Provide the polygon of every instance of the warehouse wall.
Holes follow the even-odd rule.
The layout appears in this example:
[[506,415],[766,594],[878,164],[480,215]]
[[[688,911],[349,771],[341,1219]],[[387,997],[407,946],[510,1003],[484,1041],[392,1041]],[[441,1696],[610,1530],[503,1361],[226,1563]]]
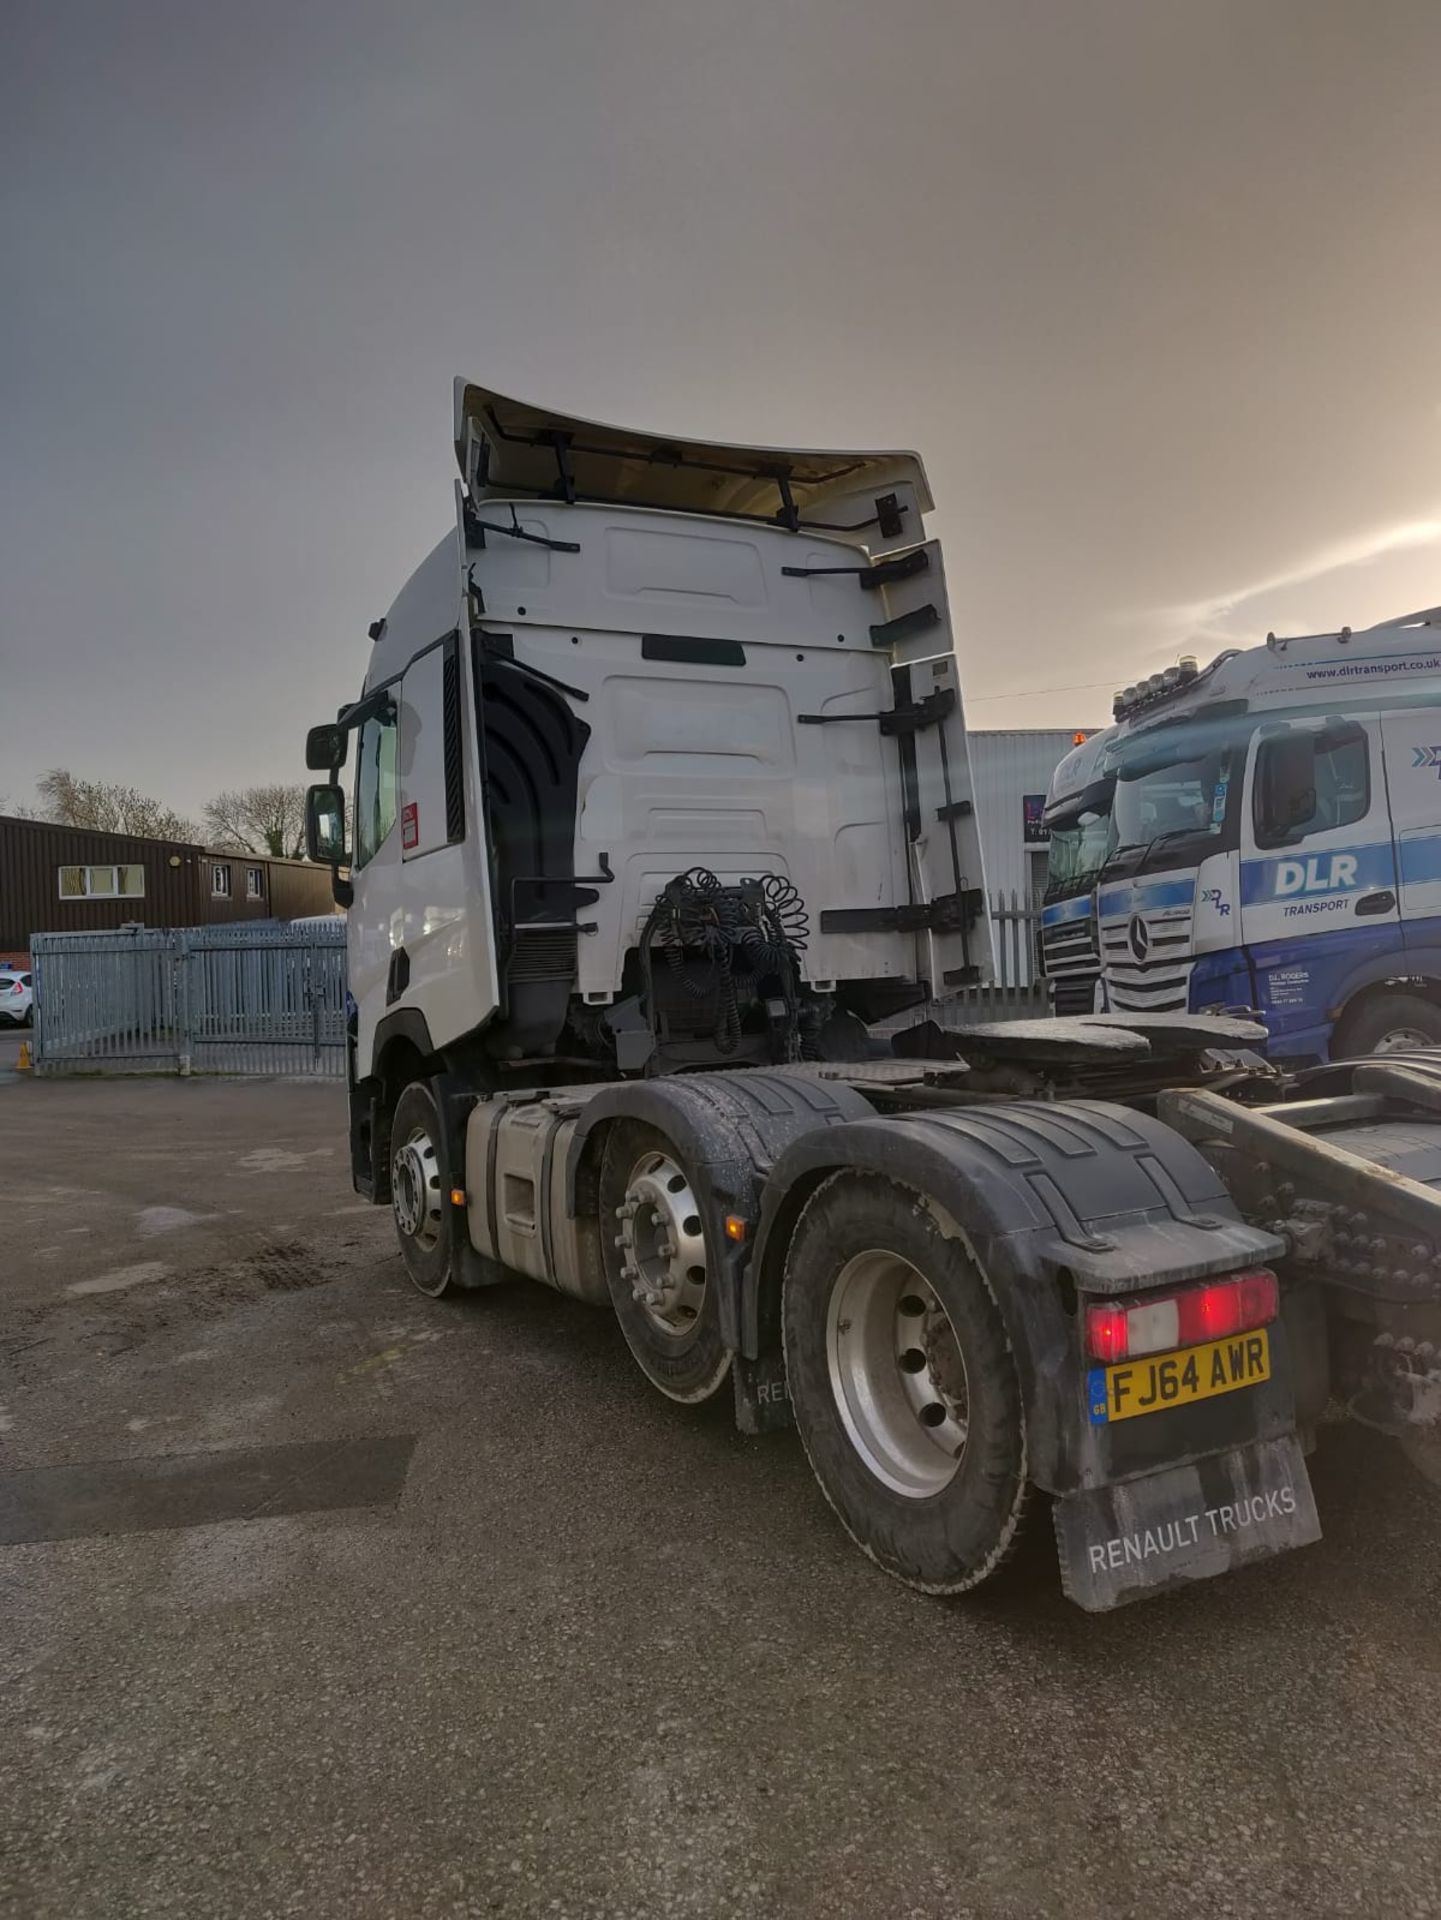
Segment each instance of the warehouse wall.
[[[125,836],[0,816],[0,951],[25,951],[33,932],[105,931],[133,921],[162,926],[189,924],[193,918],[199,848],[183,844]],[[140,866],[144,873],[144,897],[60,899],[59,870],[64,866],[112,866]]]
[[989,890],[1009,895],[1012,890],[1027,897],[1032,889],[1032,872],[1044,870],[1045,845],[1026,846],[1023,823],[1023,799],[1027,794],[1044,794],[1057,764],[1073,749],[1076,729],[973,731],[968,736],[974,800]]
[[[306,863],[248,854],[213,852],[196,845],[120,835],[0,815],[0,955],[24,955],[33,934],[44,932],[102,932],[130,924],[166,928],[323,914],[333,910],[329,871]],[[145,877],[142,896],[62,898],[58,887],[61,867],[140,867]],[[213,872],[217,865],[230,868],[230,895],[215,895]],[[247,887],[247,869],[260,868],[263,878],[259,894],[252,898]]]

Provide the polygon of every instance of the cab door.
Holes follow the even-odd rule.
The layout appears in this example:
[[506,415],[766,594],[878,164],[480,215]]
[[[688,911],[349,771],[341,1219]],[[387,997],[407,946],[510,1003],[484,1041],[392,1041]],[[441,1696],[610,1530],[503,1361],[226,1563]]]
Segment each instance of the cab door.
[[1382,719],[1387,781],[1397,858],[1399,903],[1404,942],[1408,947],[1441,942],[1441,705],[1432,704],[1389,713]]
[[1275,1040],[1310,1038],[1329,1025],[1327,1009],[1336,1003],[1354,970],[1401,946],[1397,878],[1379,716],[1294,718],[1260,727],[1252,747],[1241,846],[1242,937],[1253,964],[1260,1007]]

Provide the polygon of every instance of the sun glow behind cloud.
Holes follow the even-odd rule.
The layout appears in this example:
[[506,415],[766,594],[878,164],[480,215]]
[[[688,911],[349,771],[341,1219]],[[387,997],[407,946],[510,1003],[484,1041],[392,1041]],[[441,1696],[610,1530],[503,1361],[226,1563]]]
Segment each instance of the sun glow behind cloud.
[[1160,618],[1171,633],[1180,632],[1189,638],[1211,638],[1228,641],[1257,625],[1256,604],[1275,595],[1299,593],[1331,574],[1365,567],[1382,558],[1408,550],[1433,546],[1441,540],[1441,517],[1419,519],[1338,542],[1269,577],[1198,601],[1161,610]]

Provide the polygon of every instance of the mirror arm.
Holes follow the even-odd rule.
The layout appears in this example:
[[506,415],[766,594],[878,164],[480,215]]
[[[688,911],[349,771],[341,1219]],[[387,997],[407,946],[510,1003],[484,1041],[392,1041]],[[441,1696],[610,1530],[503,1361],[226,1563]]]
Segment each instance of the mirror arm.
[[[354,885],[351,879],[341,876],[339,861],[330,862],[331,887],[333,902],[342,909],[350,909],[354,900]],[[338,762],[330,769],[330,781],[332,785],[339,786],[339,775],[342,763]]]

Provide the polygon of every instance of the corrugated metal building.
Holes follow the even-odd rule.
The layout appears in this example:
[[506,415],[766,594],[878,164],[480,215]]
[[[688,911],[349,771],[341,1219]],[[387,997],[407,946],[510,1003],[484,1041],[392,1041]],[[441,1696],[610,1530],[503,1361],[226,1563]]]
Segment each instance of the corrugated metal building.
[[133,837],[0,815],[0,958],[22,958],[33,934],[43,932],[102,931],[129,924],[168,928],[257,919],[288,919],[332,911],[330,872],[305,862],[208,850],[197,845]]
[[1096,729],[979,730],[968,734],[974,800],[983,853],[988,890],[1029,898],[1043,887],[1047,856],[1046,837],[1039,821],[1039,807],[1056,766],[1082,737]]

